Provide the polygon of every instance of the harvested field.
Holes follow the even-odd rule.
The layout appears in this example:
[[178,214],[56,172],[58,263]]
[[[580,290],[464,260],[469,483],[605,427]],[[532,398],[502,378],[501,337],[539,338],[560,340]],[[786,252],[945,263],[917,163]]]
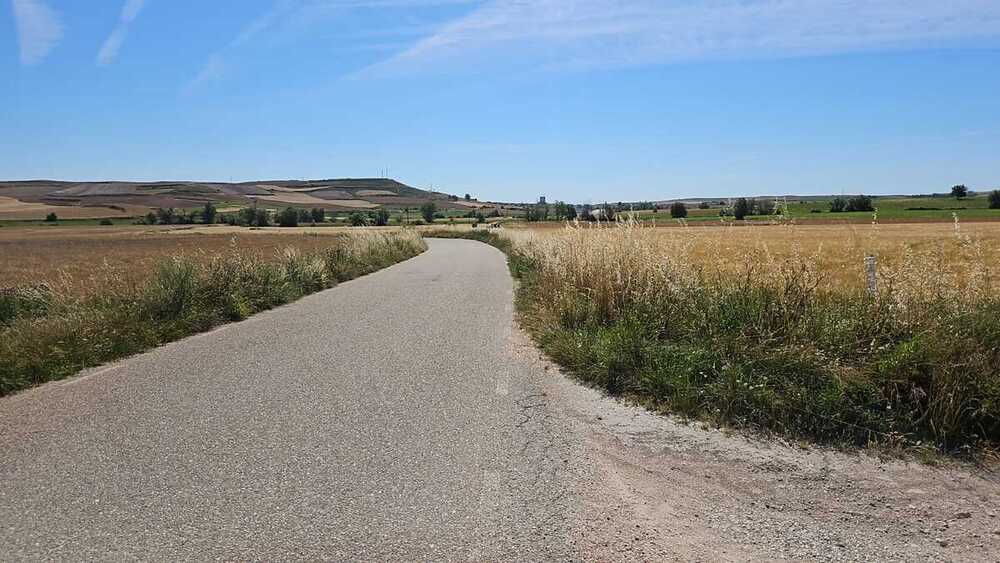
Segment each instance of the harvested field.
[[0,220],[42,220],[50,213],[56,213],[59,218],[64,219],[128,218],[144,214],[149,211],[150,207],[124,204],[115,206],[121,209],[108,207],[71,205],[54,205],[43,203],[21,201],[10,197],[0,196]]
[[381,196],[396,196],[397,194],[391,191],[385,190],[359,190],[355,193],[360,197]]
[[331,231],[325,236],[294,234],[260,233],[243,229],[238,232],[189,232],[185,230],[131,226],[106,228],[74,228],[0,229],[0,287],[49,283],[68,293],[82,295],[101,291],[109,270],[117,271],[124,279],[140,281],[153,274],[157,263],[167,256],[185,256],[207,262],[214,256],[230,253],[233,247],[269,256],[291,245],[306,253],[329,247]]
[[272,203],[302,206],[311,206],[329,208],[334,207],[364,209],[371,209],[379,206],[364,200],[327,200],[318,198],[306,193],[288,192],[281,192],[277,194],[269,196],[248,196],[252,199]]
[[326,200],[346,200],[357,199],[350,192],[338,189],[328,188],[317,188],[309,191],[309,195]]

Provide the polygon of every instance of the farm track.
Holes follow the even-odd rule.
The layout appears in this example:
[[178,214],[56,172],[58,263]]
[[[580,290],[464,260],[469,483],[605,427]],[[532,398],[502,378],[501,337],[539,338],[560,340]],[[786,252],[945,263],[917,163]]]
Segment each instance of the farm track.
[[695,428],[607,399],[562,377],[513,325],[512,284],[499,251],[468,240],[431,240],[429,251],[414,259],[269,312],[70,379],[0,400],[0,551],[9,559],[127,559],[542,560],[769,560],[783,558],[830,560],[997,560],[1000,556],[1000,487],[994,475],[962,467],[942,469],[740,437]]

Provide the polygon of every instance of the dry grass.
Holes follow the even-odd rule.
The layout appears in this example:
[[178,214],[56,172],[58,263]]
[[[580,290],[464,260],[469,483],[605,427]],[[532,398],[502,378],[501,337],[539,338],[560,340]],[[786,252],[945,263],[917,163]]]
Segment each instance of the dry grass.
[[[882,283],[914,284],[914,274],[935,277],[938,285],[962,288],[970,284],[980,286],[987,279],[986,269],[994,272],[1000,264],[1000,223],[982,222],[957,225],[936,223],[877,225],[776,225],[745,227],[726,226],[687,228],[641,228],[636,231],[639,247],[649,254],[643,258],[655,264],[663,255],[678,257],[706,273],[731,276],[744,274],[748,257],[770,271],[790,261],[807,262],[822,289],[857,289],[864,286],[863,260],[866,255],[877,256]],[[566,228],[546,225],[504,231],[515,241],[540,240],[566,237]],[[582,231],[595,240],[601,239],[601,229],[583,227]]]
[[321,250],[331,245],[330,236],[344,236],[343,231],[325,232],[323,236],[220,228],[195,230],[130,226],[102,228],[87,227],[73,228],[0,228],[0,287],[48,283],[67,293],[82,295],[103,291],[109,272],[114,272],[118,279],[140,282],[154,274],[156,264],[168,257],[185,257],[204,264],[215,257],[236,251],[270,257],[286,247],[294,247],[305,253]]

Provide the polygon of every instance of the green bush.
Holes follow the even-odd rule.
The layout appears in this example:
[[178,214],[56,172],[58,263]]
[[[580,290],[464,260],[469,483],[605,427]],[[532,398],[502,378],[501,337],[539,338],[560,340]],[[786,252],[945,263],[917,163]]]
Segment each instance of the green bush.
[[992,190],[988,195],[989,209],[1000,209],[1000,190]]
[[420,207],[420,212],[422,217],[425,222],[430,224],[434,223],[437,213],[438,209],[436,204],[432,201],[428,201]]
[[278,214],[277,220],[280,227],[297,227],[299,219],[299,211],[292,207],[288,207]]

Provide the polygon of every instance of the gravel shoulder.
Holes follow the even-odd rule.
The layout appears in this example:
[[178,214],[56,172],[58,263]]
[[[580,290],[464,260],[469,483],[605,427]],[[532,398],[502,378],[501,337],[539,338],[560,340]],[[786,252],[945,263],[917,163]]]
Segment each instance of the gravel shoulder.
[[574,462],[580,469],[573,480],[580,508],[574,522],[573,539],[581,557],[588,560],[765,561],[769,560],[1000,561],[1000,475],[988,469],[959,465],[941,467],[815,447],[806,447],[688,424],[676,418],[656,415],[574,383],[543,357],[523,333],[515,332],[511,347],[542,374],[550,421],[578,440]]

